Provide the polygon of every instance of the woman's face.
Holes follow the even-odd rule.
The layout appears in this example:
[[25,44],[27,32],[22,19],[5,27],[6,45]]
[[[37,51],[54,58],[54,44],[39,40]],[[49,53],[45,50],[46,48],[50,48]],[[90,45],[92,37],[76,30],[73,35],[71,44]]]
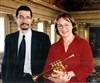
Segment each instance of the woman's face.
[[72,31],[73,27],[72,24],[68,18],[66,21],[66,19],[62,17],[63,18],[60,18],[57,22],[57,27],[60,35],[64,38],[69,36],[72,35]]

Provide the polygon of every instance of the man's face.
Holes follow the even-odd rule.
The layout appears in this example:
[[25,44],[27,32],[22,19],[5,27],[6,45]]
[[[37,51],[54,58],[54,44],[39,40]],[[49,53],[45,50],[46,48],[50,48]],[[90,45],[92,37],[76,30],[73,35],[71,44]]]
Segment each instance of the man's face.
[[21,30],[27,30],[31,27],[32,19],[30,12],[31,11],[20,10],[16,19],[18,26]]

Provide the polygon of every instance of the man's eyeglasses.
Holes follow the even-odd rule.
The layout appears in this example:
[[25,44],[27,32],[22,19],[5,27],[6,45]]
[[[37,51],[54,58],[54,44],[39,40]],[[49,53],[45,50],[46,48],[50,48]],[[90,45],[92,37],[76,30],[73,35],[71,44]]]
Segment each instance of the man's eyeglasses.
[[21,15],[16,18],[23,19],[31,19],[33,17],[27,16],[25,17]]

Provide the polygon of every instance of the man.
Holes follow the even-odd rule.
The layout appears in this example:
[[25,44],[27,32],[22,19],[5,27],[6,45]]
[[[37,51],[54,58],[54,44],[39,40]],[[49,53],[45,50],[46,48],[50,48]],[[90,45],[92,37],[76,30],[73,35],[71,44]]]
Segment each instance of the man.
[[[40,32],[35,31],[31,29],[32,17],[32,12],[30,8],[26,6],[21,6],[17,9],[16,14],[16,21],[18,25],[19,31],[16,32],[11,34],[7,35],[5,39],[5,49],[4,56],[2,64],[2,69],[1,67],[2,73],[2,81],[5,83],[11,82],[12,83],[19,82],[23,82],[28,83],[33,82],[32,77],[32,75],[36,75],[42,72],[44,67],[45,61],[47,57],[49,48],[50,48],[50,41],[48,35],[45,34]],[[38,82],[43,82],[43,80],[41,76],[38,80]],[[22,41],[24,42],[22,46],[21,47]]]

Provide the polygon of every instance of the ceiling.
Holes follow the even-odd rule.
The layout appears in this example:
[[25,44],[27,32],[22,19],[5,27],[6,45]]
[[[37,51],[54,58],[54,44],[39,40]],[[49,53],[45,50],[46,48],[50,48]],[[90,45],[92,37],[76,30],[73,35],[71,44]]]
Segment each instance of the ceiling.
[[100,10],[100,0],[53,0],[56,1],[52,4],[54,5],[65,10],[70,12],[71,10],[71,12],[74,11],[78,11],[91,10]]

